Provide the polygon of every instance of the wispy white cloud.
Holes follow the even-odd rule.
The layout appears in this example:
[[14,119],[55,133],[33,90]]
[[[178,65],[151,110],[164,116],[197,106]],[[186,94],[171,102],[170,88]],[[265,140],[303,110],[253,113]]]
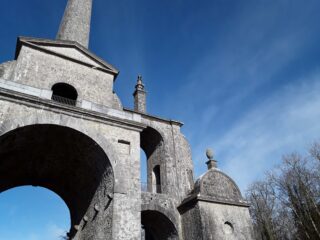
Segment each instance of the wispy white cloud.
[[252,181],[262,176],[264,172],[272,167],[281,160],[281,155],[293,151],[304,151],[312,141],[319,138],[320,128],[319,120],[320,118],[320,73],[317,73],[303,79],[299,84],[293,85],[289,85],[280,89],[268,98],[262,103],[257,105],[242,118],[238,122],[235,126],[228,131],[219,139],[212,140],[211,145],[216,149],[218,157],[222,160],[220,166],[235,179],[243,190]]
[[[199,111],[197,105],[218,104],[222,104],[228,106],[240,101],[245,97],[254,92],[257,87],[269,81],[271,85],[270,79],[282,69],[286,67],[304,51],[310,40],[305,38],[305,28],[299,28],[288,32],[275,34],[273,35],[275,19],[281,20],[279,11],[269,10],[267,16],[264,12],[265,19],[257,16],[262,13],[257,11],[255,15],[248,12],[256,12],[251,9],[247,9],[233,21],[237,23],[237,27],[230,28],[221,41],[215,43],[216,45],[208,46],[207,51],[192,69],[188,73],[185,83],[179,87],[178,93],[168,98],[168,102],[172,103],[172,97],[178,101],[177,105],[186,105],[190,108]],[[180,111],[185,112],[185,107]],[[205,115],[208,111],[203,111]]]
[[47,227],[47,232],[46,230],[47,237],[46,239],[50,240],[54,240],[61,239],[61,237],[66,235],[66,230],[62,228],[55,224],[49,224]]
[[[287,5],[285,1],[272,4],[257,2],[245,6],[229,19],[223,31],[217,35],[218,39],[212,46],[208,46],[207,50],[188,73],[185,82],[172,97],[168,97],[166,105],[171,106],[173,101],[176,106],[182,106],[180,110],[173,107],[172,111],[186,121],[185,132],[191,142],[196,175],[200,174],[205,171],[205,148],[210,146],[217,150],[217,158],[221,161],[220,167],[234,178],[242,189],[268,169],[280,161],[282,154],[292,151],[306,148],[310,142],[318,137],[320,127],[316,122],[319,117],[320,98],[318,93],[320,89],[319,79],[320,73],[318,69],[306,70],[301,67],[305,79],[290,75],[295,69],[297,60],[308,61],[308,56],[305,55],[318,37],[317,28],[312,22],[312,16],[316,16],[312,6]],[[288,12],[283,14],[283,8]]]

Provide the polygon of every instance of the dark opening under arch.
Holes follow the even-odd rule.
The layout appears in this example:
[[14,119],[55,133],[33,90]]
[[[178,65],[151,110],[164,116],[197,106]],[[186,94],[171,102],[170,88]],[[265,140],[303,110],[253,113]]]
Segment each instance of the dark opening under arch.
[[178,240],[178,233],[175,226],[171,220],[161,212],[152,210],[146,210],[141,212],[141,222],[142,240]]
[[165,178],[161,175],[164,173],[160,171],[161,167],[164,163],[164,146],[163,139],[160,133],[156,130],[150,127],[148,127],[142,131],[140,135],[140,141],[141,148],[145,153],[147,161],[147,170],[146,174],[147,182],[147,191],[156,193],[165,192],[165,186],[163,186],[164,182],[159,180]]
[[[112,167],[109,159],[102,148],[92,139],[86,135],[80,132],[70,128],[56,125],[42,124],[37,124],[18,128],[0,136],[0,193],[8,189],[20,186],[27,185],[40,186],[49,189],[57,194],[64,200],[70,211],[71,223],[70,235],[71,237],[81,231],[81,239],[89,239],[90,235],[98,231],[97,227],[103,222],[109,224],[104,226],[104,235],[105,239],[109,239],[112,232],[112,199],[108,197],[113,194],[113,190],[114,180]],[[103,214],[95,214],[93,210],[96,203],[102,209],[104,209]],[[84,223],[82,220],[86,215],[89,220],[84,228]]]
[[53,95],[52,96],[52,100],[63,103],[71,105],[76,105],[77,97],[78,99],[78,94],[75,88],[72,86],[66,83],[57,83],[52,86]]

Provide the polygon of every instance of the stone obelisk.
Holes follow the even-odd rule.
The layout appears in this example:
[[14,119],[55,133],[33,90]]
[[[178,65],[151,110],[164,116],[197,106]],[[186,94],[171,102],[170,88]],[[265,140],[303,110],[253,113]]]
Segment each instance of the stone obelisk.
[[90,27],[92,8],[92,0],[68,0],[67,6],[65,10],[63,18],[60,25],[59,31],[57,35],[57,39],[75,41],[79,43],[84,47],[88,48],[89,43]]

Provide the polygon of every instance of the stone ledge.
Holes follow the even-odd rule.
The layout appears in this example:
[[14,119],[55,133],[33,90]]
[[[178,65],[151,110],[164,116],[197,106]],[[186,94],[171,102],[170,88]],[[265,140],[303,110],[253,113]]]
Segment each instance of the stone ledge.
[[208,196],[203,196],[199,194],[195,194],[191,195],[184,200],[182,202],[178,207],[178,209],[183,209],[190,205],[203,201],[204,202],[216,203],[219,204],[236,206],[245,207],[250,207],[249,203],[245,201],[235,201],[231,199],[226,199],[216,198]]
[[95,68],[98,70],[113,74],[115,76],[114,81],[115,81],[119,73],[119,72],[115,67],[108,63],[103,60],[91,52],[80,44],[74,41],[66,40],[54,40],[38,38],[30,37],[26,37],[20,36],[17,41],[17,42],[15,57],[16,60],[18,56],[22,45],[26,45],[30,47],[36,48],[42,51],[51,53],[70,60],[73,61],[86,65],[90,67],[95,67],[80,61],[79,61],[61,54],[49,50],[42,47],[40,46],[42,45],[46,46],[47,45],[52,45],[64,47],[73,47],[79,50],[86,55],[95,61],[96,61],[103,65],[104,67],[99,68],[101,67]]
[[[97,104],[83,99],[77,103],[77,107],[78,107],[91,111],[97,112],[118,118],[135,121],[136,122],[141,122],[141,115],[138,113],[122,111],[117,109],[113,109],[100,104]],[[0,88],[10,90],[24,94],[29,95],[43,99],[51,100],[52,95],[52,91],[44,89],[41,89],[33,87],[19,83],[7,80],[1,79],[0,77]]]
[[142,131],[146,126],[145,124],[127,119],[123,119],[105,114],[88,110],[78,107],[69,105],[61,104],[57,102],[47,99],[40,98],[39,96],[31,95],[24,93],[18,92],[11,89],[3,88],[0,85],[0,99],[25,105],[30,106],[37,108],[41,108],[45,110],[62,113],[62,112],[66,115],[72,116],[76,116],[76,117],[94,121],[101,122],[107,122],[108,124],[128,129],[138,131]]
[[137,114],[141,115],[142,118],[154,120],[163,122],[175,125],[179,125],[177,126],[181,127],[185,124],[183,123],[175,120],[163,118],[153,115],[146,113],[144,113],[127,108],[123,108],[123,109],[125,112],[129,112],[135,114]]

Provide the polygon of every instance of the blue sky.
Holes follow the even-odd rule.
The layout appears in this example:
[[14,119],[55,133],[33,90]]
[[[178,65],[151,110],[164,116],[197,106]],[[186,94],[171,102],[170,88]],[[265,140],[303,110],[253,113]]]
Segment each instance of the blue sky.
[[[206,171],[204,151],[208,147],[214,148],[220,168],[234,178],[243,191],[253,181],[260,178],[263,173],[280,162],[282,154],[297,151],[304,153],[312,141],[319,139],[320,126],[319,122],[320,116],[320,2],[316,0],[203,0],[199,1],[187,0],[164,0],[160,1],[140,0],[94,0],[94,12],[92,22],[90,49],[95,53],[118,68],[121,72],[114,87],[125,107],[132,107],[133,102],[132,95],[137,75],[142,74],[148,93],[148,113],[174,119],[184,122],[183,132],[191,143],[196,177]],[[66,2],[65,0],[46,1],[40,0],[2,0],[2,12],[0,16],[0,63],[13,58],[16,40],[19,35],[51,38],[55,37]],[[5,200],[0,194],[0,208]],[[49,219],[44,226],[50,226]]]
[[60,240],[70,226],[70,221],[69,210],[60,197],[54,193],[44,188],[38,187],[37,188],[29,186],[27,187],[20,187],[1,193],[0,200],[0,209],[1,213],[0,226],[0,240]]

